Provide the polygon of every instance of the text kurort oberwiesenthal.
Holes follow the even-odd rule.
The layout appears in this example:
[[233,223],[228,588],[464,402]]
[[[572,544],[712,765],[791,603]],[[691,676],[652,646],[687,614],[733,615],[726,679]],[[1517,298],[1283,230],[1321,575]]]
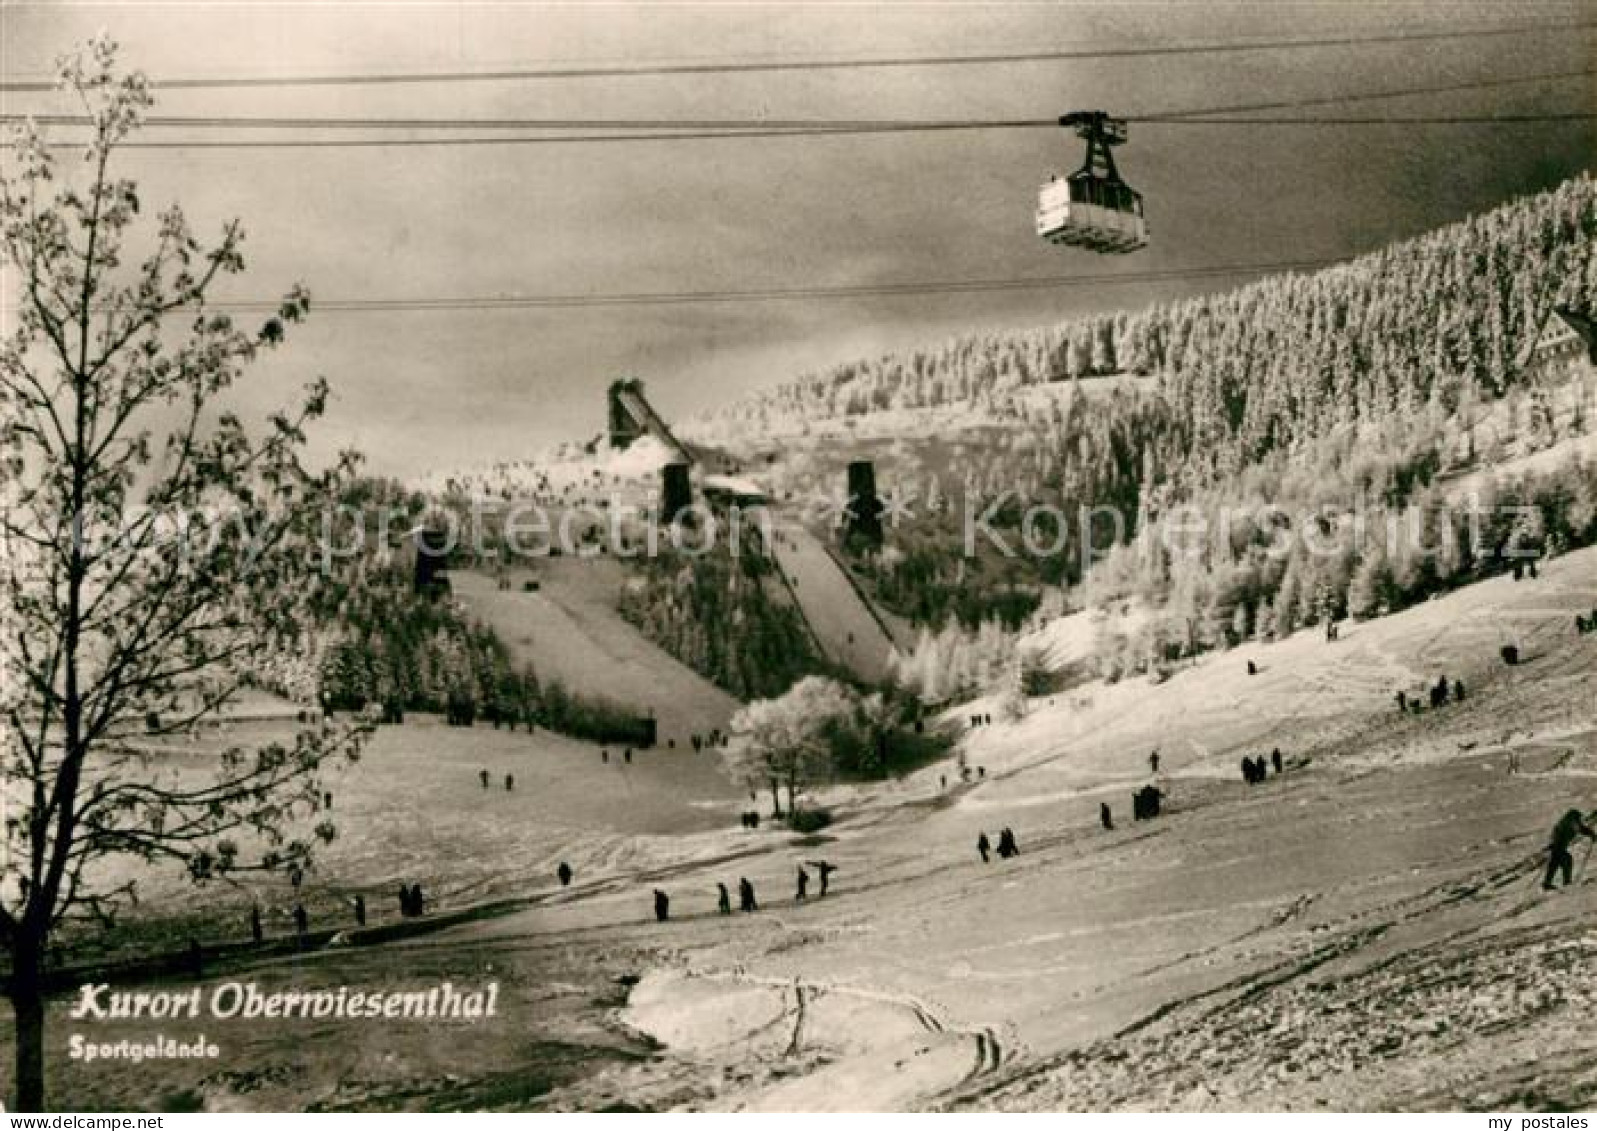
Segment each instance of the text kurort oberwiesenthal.
[[457,987],[448,981],[424,989],[378,992],[351,990],[348,986],[315,991],[291,990],[262,992],[255,982],[225,982],[206,990],[197,986],[187,990],[113,992],[107,983],[82,985],[70,1018],[79,1021],[119,1020],[354,1019],[389,1020],[453,1020],[476,1021],[497,1016],[498,982],[491,982],[476,988]]

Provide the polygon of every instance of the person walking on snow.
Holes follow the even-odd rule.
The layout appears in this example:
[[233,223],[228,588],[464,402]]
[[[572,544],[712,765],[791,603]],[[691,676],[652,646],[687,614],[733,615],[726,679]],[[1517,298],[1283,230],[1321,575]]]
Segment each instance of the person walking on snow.
[[998,853],[1001,858],[1006,859],[1020,854],[1013,832],[1006,826],[1001,832],[998,845]]
[[1580,810],[1570,808],[1553,827],[1548,847],[1549,858],[1542,885],[1543,890],[1552,890],[1555,875],[1562,873],[1564,886],[1570,886],[1573,872],[1573,859],[1569,848],[1577,838],[1583,836],[1597,842],[1597,833],[1586,822]]

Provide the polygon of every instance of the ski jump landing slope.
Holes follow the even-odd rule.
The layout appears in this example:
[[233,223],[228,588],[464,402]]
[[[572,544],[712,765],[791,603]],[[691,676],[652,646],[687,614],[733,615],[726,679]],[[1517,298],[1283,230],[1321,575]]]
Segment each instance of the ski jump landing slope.
[[556,678],[576,694],[602,697],[642,713],[654,713],[661,747],[674,738],[679,749],[688,745],[692,734],[726,729],[738,701],[646,639],[614,609],[614,600],[624,580],[616,562],[602,559],[548,559],[535,571],[541,587],[535,592],[521,592],[522,573],[512,576],[513,588],[498,591],[493,578],[465,571],[451,573],[452,590],[472,614],[494,628],[519,661],[531,663],[540,679]]
[[888,659],[895,643],[822,541],[796,522],[776,520],[775,558],[825,655],[864,679],[877,682],[888,677]]

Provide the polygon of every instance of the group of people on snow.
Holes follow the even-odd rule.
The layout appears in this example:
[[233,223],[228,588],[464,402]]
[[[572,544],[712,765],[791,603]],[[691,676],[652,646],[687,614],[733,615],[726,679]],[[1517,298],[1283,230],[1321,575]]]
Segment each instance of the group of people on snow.
[[[825,897],[829,893],[831,877],[839,868],[827,860],[812,860],[800,864],[797,869],[797,883],[794,903],[808,902],[811,877],[808,869],[813,868],[819,881],[817,898]],[[759,908],[753,883],[746,876],[738,880],[738,907],[743,914],[757,912]],[[669,919],[670,898],[668,893],[658,888],[653,891],[656,921],[664,922]],[[732,912],[731,891],[724,882],[717,882],[717,913],[729,916]]]

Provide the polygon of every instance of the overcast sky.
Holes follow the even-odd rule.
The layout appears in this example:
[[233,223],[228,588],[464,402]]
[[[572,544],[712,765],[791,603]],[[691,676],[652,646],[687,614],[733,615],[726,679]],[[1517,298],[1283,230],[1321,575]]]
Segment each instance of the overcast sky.
[[[1592,163],[1597,133],[1583,124],[1334,128],[1134,125],[1120,168],[1145,197],[1154,245],[1133,256],[1108,258],[1042,244],[1032,230],[1037,183],[1079,163],[1078,141],[1046,130],[556,146],[138,151],[124,157],[149,206],[178,199],[196,220],[244,219],[250,269],[233,294],[267,298],[302,280],[319,299],[350,299],[730,290],[1157,271],[1350,255],[1552,185]],[[0,9],[0,64],[7,80],[43,77],[56,54],[104,27],[151,78],[485,70],[543,65],[917,56],[1318,36],[1597,20],[1597,4],[1168,3],[1108,5],[418,5],[9,5]],[[1140,282],[1056,290],[582,309],[317,314],[251,382],[251,399],[277,404],[306,376],[326,374],[337,398],[318,443],[364,448],[375,470],[391,473],[526,456],[555,440],[588,438],[603,426],[603,387],[617,375],[639,375],[671,419],[825,364],[978,329],[1041,325],[1087,309],[1137,308],[1229,282]],[[1597,67],[1590,31],[1561,34],[1241,53],[932,67],[408,85],[163,90],[157,115],[651,118],[1042,118],[1080,107],[1130,114],[1472,82]],[[1315,113],[1466,114],[1591,110],[1597,87],[1589,77],[1320,108]],[[5,113],[61,107],[47,95],[9,94]]]

